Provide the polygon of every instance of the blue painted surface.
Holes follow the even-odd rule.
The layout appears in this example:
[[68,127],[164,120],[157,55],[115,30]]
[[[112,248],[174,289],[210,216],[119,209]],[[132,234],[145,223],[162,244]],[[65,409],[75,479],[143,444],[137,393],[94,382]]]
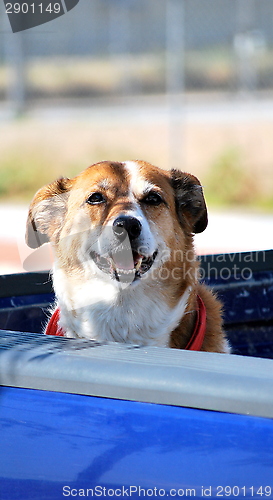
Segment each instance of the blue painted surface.
[[32,306],[36,304],[43,304],[47,305],[54,300],[54,294],[50,293],[50,294],[46,293],[42,293],[40,294],[24,295],[20,296],[8,297],[1,297],[0,300],[0,309],[9,308],[13,307]]
[[42,294],[8,297],[0,298],[0,328],[15,331],[22,331],[34,333],[41,333],[45,324],[46,324],[48,317],[48,311],[54,300],[54,294],[41,293]]
[[[0,500],[36,500],[86,497],[89,489],[89,496],[107,498],[120,497],[143,497],[145,489],[152,496],[163,496],[163,489],[170,496],[177,490],[176,498],[195,492],[195,498],[204,498],[206,493],[211,499],[222,493],[220,487],[232,487],[234,495],[226,494],[218,498],[270,498],[265,487],[272,487],[271,499],[273,495],[273,423],[267,419],[190,409],[58,393],[2,387],[0,391],[1,442],[0,453]],[[144,490],[131,490],[130,487],[140,487]]]
[[219,295],[224,302],[225,310],[225,324],[242,323],[254,321],[268,321],[273,319],[273,272],[267,271],[269,272],[263,272],[253,273],[251,279],[247,280],[236,281],[233,279],[223,283],[218,282],[218,285],[221,284],[223,288],[219,291]]
[[[0,387],[0,500],[34,500],[74,498],[96,498],[161,497],[178,498],[195,494],[195,498],[273,498],[273,420],[254,417],[226,414],[186,408],[155,405],[25,389]],[[238,281],[233,277],[210,280],[210,284],[219,288],[219,294],[224,302],[226,328],[237,353],[258,356],[273,357],[273,272],[269,270],[253,273],[251,279]],[[0,298],[0,328],[41,333],[43,324],[46,320],[46,309],[54,298],[52,294],[42,294]],[[135,493],[130,487],[142,487]],[[176,489],[178,495],[172,495]]]

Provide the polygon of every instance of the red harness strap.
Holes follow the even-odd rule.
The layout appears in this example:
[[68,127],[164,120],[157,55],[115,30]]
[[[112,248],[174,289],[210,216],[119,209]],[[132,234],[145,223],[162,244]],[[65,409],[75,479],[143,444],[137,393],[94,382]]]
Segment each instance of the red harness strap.
[[[199,295],[197,297],[198,306],[197,313],[197,318],[194,331],[190,340],[184,350],[191,350],[198,351],[200,350],[204,340],[206,328],[206,309],[203,301]],[[64,336],[64,331],[60,328],[58,324],[60,312],[59,308],[57,308],[52,315],[49,322],[45,333],[48,335]]]
[[194,331],[188,343],[185,348],[185,350],[189,350],[200,351],[201,348],[204,340],[206,329],[206,308],[204,303],[200,296],[198,294],[197,299],[198,304],[197,313],[197,318]]
[[47,335],[64,336],[64,332],[58,325],[59,318],[60,314],[60,311],[58,307],[53,313],[47,326],[46,332],[45,332]]

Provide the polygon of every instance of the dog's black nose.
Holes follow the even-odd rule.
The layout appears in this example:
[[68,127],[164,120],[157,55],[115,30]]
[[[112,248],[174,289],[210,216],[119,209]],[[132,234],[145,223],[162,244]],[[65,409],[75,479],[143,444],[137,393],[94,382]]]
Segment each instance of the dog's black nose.
[[141,232],[141,224],[139,220],[134,217],[125,215],[123,216],[118,216],[113,223],[113,231],[116,236],[121,240],[125,239],[127,233],[130,240],[136,239],[140,234]]

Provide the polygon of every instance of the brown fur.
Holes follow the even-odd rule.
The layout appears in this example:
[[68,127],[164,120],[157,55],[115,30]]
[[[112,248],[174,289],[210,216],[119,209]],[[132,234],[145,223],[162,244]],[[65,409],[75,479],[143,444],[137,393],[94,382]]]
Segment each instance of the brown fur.
[[[228,352],[228,347],[222,327],[221,304],[210,290],[198,281],[198,265],[193,248],[193,233],[203,232],[207,224],[207,210],[200,182],[192,175],[178,171],[164,171],[145,162],[137,161],[138,167],[142,178],[154,185],[165,201],[157,207],[142,204],[141,194],[135,194],[136,201],[141,205],[144,216],[158,232],[170,250],[170,257],[160,268],[155,270],[153,286],[147,293],[158,294],[171,309],[175,308],[186,289],[192,287],[185,312],[178,325],[170,334],[169,347],[184,349],[192,334],[196,319],[196,303],[198,294],[205,304],[207,313],[207,324],[205,338],[201,350],[215,352]],[[120,214],[124,214],[132,208],[132,198],[129,191],[129,176],[123,164],[115,162],[101,162],[88,168],[74,179],[60,179],[40,189],[34,198],[30,207],[27,229],[27,242],[33,249],[48,241],[52,243],[60,266],[70,279],[68,289],[79,279],[85,279],[77,253],[79,248],[78,238],[70,236],[76,221],[79,232],[84,231],[87,226],[98,227],[104,226]],[[107,194],[107,204],[91,206],[86,204],[87,197],[94,191],[100,191]],[[77,221],[77,216],[82,211],[83,217]],[[161,277],[163,273],[170,277],[165,280]]]

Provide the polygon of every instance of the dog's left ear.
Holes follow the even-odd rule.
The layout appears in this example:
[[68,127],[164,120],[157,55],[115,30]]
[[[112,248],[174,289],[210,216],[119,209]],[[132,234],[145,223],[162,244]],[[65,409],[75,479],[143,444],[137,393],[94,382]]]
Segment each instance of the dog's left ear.
[[171,181],[175,196],[176,208],[179,220],[182,225],[185,225],[185,220],[190,226],[191,233],[201,233],[206,229],[208,221],[207,209],[203,193],[202,187],[198,179],[193,175],[172,169],[171,172]]
[[26,242],[29,247],[35,249],[48,242],[56,238],[63,225],[64,216],[66,209],[67,195],[71,187],[73,180],[65,178],[61,178],[41,188],[35,195],[30,206],[28,215],[26,233]]

